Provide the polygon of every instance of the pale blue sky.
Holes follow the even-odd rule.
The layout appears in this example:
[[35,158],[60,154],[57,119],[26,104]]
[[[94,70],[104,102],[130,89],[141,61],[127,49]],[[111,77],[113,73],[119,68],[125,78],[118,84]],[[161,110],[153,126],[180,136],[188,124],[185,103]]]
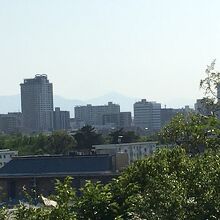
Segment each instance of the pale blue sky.
[[161,102],[170,106],[176,101],[185,104],[201,96],[198,85],[201,78],[205,76],[204,71],[206,66],[216,57],[217,61],[216,67],[220,67],[220,0],[214,0],[77,0],[0,0],[0,95],[19,94],[19,84],[25,78],[31,78],[37,73],[46,73],[54,86],[54,93],[68,98],[79,99],[91,98],[115,91],[128,96],[144,98]]

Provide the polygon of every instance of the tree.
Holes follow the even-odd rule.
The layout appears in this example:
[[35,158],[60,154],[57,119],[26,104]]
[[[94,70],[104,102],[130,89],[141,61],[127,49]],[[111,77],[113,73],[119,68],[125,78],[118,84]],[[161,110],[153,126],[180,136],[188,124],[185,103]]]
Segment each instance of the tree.
[[119,129],[110,133],[109,135],[110,137],[110,142],[111,144],[126,143],[131,143],[138,142],[140,138],[138,135],[136,135],[134,131],[124,131],[122,127],[121,129]]
[[204,152],[205,149],[218,149],[220,145],[220,121],[214,116],[209,117],[198,114],[191,114],[186,116],[179,114],[172,119],[169,124],[168,124],[160,131],[159,135],[160,143],[165,144],[178,145],[186,149],[186,151],[194,155],[198,153]]
[[99,182],[95,183],[90,182],[92,181],[87,181],[84,187],[81,188],[81,195],[79,198],[77,206],[77,219],[82,219],[82,220],[86,219],[95,220],[110,220],[115,219],[118,215],[119,207],[117,203],[113,200],[112,195],[112,194],[109,189],[108,185],[104,185]]
[[92,147],[92,145],[101,144],[103,143],[103,140],[102,135],[97,133],[94,127],[90,126],[91,125],[87,125],[78,130],[74,136],[75,139],[77,143],[77,148],[82,149],[91,149]]
[[48,153],[53,154],[67,154],[71,151],[73,150],[76,145],[74,138],[70,135],[63,131],[56,131],[55,133],[54,131],[52,135],[48,137]]
[[143,160],[138,161],[132,165],[117,179],[112,182],[111,185],[113,200],[118,203],[120,210],[118,214],[122,216],[125,219],[161,219],[165,220],[174,219],[187,219],[191,220],[198,219],[219,219],[220,217],[219,209],[220,205],[220,190],[219,186],[220,180],[218,173],[220,172],[220,152],[217,153],[212,151],[207,152],[203,154],[192,157],[185,152],[185,150],[179,147],[176,147],[172,149],[161,149],[151,156],[147,157]]
[[117,143],[121,142],[121,137],[122,139],[124,132],[122,127],[121,129],[119,129],[115,131],[113,131],[109,134],[110,138],[110,143],[113,144],[119,144]]
[[211,112],[212,115],[218,115],[218,112],[220,109],[219,97],[217,96],[219,95],[217,90],[220,85],[220,71],[219,73],[216,69],[215,71],[215,61],[217,60],[213,60],[213,61],[209,67],[208,65],[205,72],[207,76],[203,79],[200,82],[200,89],[201,87],[204,91],[205,96],[202,100],[203,105],[206,106],[207,110]]

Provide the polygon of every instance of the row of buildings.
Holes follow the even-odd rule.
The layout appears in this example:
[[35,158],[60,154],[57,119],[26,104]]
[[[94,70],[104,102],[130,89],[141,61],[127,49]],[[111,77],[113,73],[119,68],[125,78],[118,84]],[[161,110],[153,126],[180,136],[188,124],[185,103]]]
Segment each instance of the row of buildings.
[[120,112],[120,106],[111,102],[108,103],[108,105],[96,106],[89,105],[83,106],[77,106],[74,108],[75,112],[74,125],[73,127],[78,128],[86,124],[94,125],[97,128],[138,128],[142,130],[146,130],[152,132],[160,130],[163,126],[167,124],[176,114],[181,113],[185,114],[193,110],[186,106],[185,108],[181,109],[165,108],[161,108],[161,103],[147,101],[146,99],[141,99],[143,100],[137,102],[133,104],[134,110],[134,115],[132,119],[131,112]]
[[150,102],[145,99],[134,103],[134,114],[133,119],[131,112],[120,112],[120,105],[110,102],[106,105],[92,106],[93,105],[77,106],[74,109],[75,118],[70,118],[70,113],[67,111],[61,111],[59,107],[54,108],[53,101],[53,86],[45,74],[37,74],[34,78],[24,79],[24,82],[20,84],[21,94],[21,106],[22,112],[17,112],[5,114],[0,114],[0,132],[7,133],[12,133],[21,132],[28,133],[51,132],[55,130],[69,130],[78,129],[86,125],[91,125],[100,130],[116,128],[126,128],[133,129],[137,128],[150,131],[157,131],[167,123],[173,116],[179,112],[184,112],[184,109],[173,109],[161,108],[161,104],[156,102]]
[[[44,129],[47,127],[41,128],[43,127],[39,127],[39,129],[34,129],[34,127],[27,127],[25,123],[25,118],[21,112],[11,112],[7,114],[0,114],[0,133],[4,133],[8,134],[15,133],[23,133],[21,132],[27,133],[51,131],[60,130],[69,130],[70,128],[70,115],[69,111],[61,111],[59,107],[56,107],[54,111],[53,110],[52,115],[53,117],[51,122],[50,120],[50,125],[51,123],[53,127],[48,127],[48,129]],[[35,117],[34,114],[33,117]]]

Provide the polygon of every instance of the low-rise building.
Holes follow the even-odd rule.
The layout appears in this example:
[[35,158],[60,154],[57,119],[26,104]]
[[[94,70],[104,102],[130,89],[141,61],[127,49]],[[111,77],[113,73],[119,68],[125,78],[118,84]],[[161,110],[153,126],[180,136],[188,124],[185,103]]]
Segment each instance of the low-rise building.
[[1,149],[0,152],[0,168],[1,168],[7,163],[13,159],[11,158],[18,155],[18,151],[12,151],[9,149]]
[[113,144],[95,145],[93,145],[93,148],[97,154],[103,154],[116,155],[119,153],[123,153],[127,154],[128,158],[128,164],[130,164],[135,161],[141,159],[142,159],[147,155],[151,154],[156,148],[157,146],[157,142],[139,142],[137,143],[129,143]]
[[16,203],[20,199],[24,199],[24,195],[23,188],[25,187],[28,193],[32,193],[35,192],[35,197],[41,195],[48,196],[54,192],[54,184],[56,179],[62,180],[68,176],[73,177],[72,186],[79,190],[84,185],[86,180],[99,181],[106,183],[119,175],[115,168],[115,161],[114,156],[108,155],[84,155],[62,156],[57,155],[55,156],[31,156],[15,157],[0,170],[0,200],[5,202],[12,200]]
[[22,113],[18,112],[11,112],[7,114],[0,114],[0,132],[3,133],[9,134],[12,133],[17,133],[22,132],[23,128],[23,120]]

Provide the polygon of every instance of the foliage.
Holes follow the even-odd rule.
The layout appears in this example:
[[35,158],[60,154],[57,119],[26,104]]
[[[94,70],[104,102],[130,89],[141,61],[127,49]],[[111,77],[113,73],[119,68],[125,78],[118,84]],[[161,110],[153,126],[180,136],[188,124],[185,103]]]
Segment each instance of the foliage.
[[67,177],[63,182],[57,181],[55,195],[51,198],[59,204],[55,207],[40,207],[19,205],[15,214],[15,219],[21,220],[26,219],[46,220],[59,219],[67,220],[84,219],[96,220],[97,219],[145,219],[160,220],[185,219],[189,220],[212,219],[220,219],[220,151],[215,151],[209,150],[204,153],[191,157],[182,147],[176,147],[172,149],[166,148],[157,150],[153,155],[147,157],[143,160],[137,161],[127,168],[121,176],[106,185],[99,183],[101,182],[93,183],[88,180],[81,189],[80,196],[76,196],[75,190],[71,187],[72,179]]
[[0,219],[3,220],[9,220],[9,214],[6,208],[4,207],[3,206],[0,210]]
[[48,142],[49,144],[48,149],[49,147],[49,152],[52,152],[54,154],[67,154],[73,149],[76,144],[74,138],[66,133],[67,132],[60,131],[59,132],[55,132],[50,136],[48,138]]
[[220,180],[220,153],[213,152],[211,151],[195,157],[191,157],[181,148],[177,147],[173,149],[163,149],[158,151],[152,156],[146,158],[146,159],[138,161],[127,169],[124,174],[112,183],[112,191],[114,199],[120,206],[120,213],[125,219],[129,219],[129,215],[131,215],[130,219],[133,219],[133,215],[142,219],[197,219],[220,219],[220,190],[219,186]]
[[71,183],[72,179],[68,177],[63,181],[65,182],[62,182],[58,180],[57,181],[55,188],[55,194],[54,198],[57,202],[57,206],[53,208],[51,207],[37,207],[30,205],[26,206],[28,205],[20,204],[17,208],[17,209],[15,213],[15,219],[20,220],[24,220],[22,219],[29,220],[61,220],[59,219],[66,220],[74,220],[76,219],[76,215],[74,209],[76,199],[75,194],[75,190],[71,187]]
[[106,186],[105,186],[100,183],[101,182],[93,183],[91,181],[87,181],[85,185],[81,190],[82,195],[80,197],[78,202],[77,211],[77,219],[99,220],[104,219],[109,220],[114,219],[116,218],[118,213],[119,207],[117,203],[113,201],[112,197],[112,193],[110,191],[107,184]]
[[216,71],[215,68],[215,60],[214,59],[210,66],[207,66],[206,71],[206,77],[200,81],[200,88],[202,88],[204,90],[205,96],[202,100],[203,106],[205,106],[208,111],[209,112],[213,115],[218,115],[218,111],[220,110],[220,106],[218,94],[217,90],[220,85],[220,72]]
[[91,149],[92,147],[92,145],[101,144],[103,143],[102,135],[97,133],[94,127],[90,126],[91,125],[87,125],[78,130],[74,136],[75,139],[77,143],[77,148],[82,149]]
[[8,135],[0,135],[0,149],[7,148],[11,149],[12,150],[18,150],[20,155],[32,155],[37,154],[35,155],[44,154],[66,154],[74,149],[76,145],[75,140],[72,136],[67,133],[63,131],[57,131],[50,134],[52,135],[41,134],[33,136],[29,136],[20,134]]
[[140,138],[138,135],[136,135],[134,131],[124,131],[122,127],[121,129],[119,129],[110,133],[109,135],[110,137],[110,142],[111,144],[126,143],[131,143],[138,142]]
[[178,145],[183,147],[190,153],[194,154],[202,152],[206,149],[215,149],[219,148],[220,144],[220,138],[219,140],[220,132],[220,121],[214,116],[209,116],[209,117],[198,114],[191,114],[186,116],[179,114],[172,119],[168,125],[163,128],[159,134],[160,141],[164,144],[169,144]]

